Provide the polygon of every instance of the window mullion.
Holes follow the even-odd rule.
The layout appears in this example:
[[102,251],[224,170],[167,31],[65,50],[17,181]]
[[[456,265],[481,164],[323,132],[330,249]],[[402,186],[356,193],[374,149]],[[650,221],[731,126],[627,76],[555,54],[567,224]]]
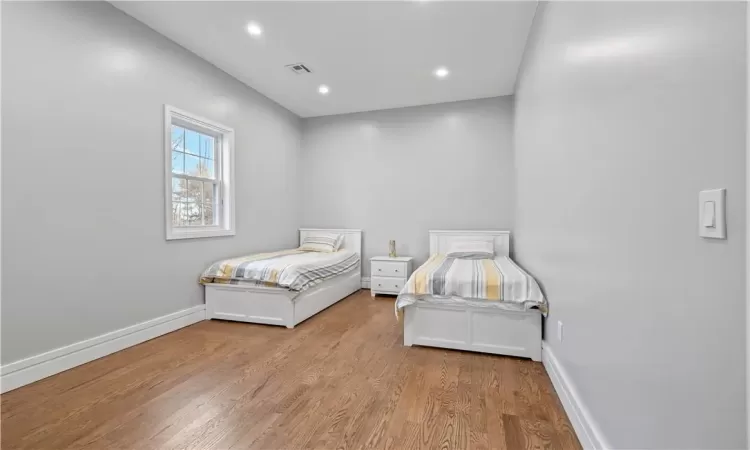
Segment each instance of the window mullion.
[[214,183],[218,181],[219,180],[214,179],[196,176],[191,175],[183,174],[172,173],[173,176],[176,177],[184,178],[188,180],[191,180],[205,182],[210,182]]
[[200,184],[200,196],[198,204],[199,204],[199,209],[201,216],[201,226],[205,226],[204,200],[205,197],[204,194],[205,185],[202,181]]

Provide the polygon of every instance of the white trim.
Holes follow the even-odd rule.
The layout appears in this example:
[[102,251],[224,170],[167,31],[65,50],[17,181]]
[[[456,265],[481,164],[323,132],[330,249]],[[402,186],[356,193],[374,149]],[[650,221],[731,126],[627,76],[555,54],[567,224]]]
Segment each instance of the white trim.
[[221,135],[235,132],[232,128],[211,120],[180,109],[170,105],[165,104],[165,112],[169,114],[170,118],[174,117],[185,122],[197,125],[197,126],[211,130],[217,135]]
[[607,449],[611,448],[577,391],[566,372],[555,356],[551,348],[543,342],[542,351],[542,362],[552,382],[554,388],[581,444],[584,449]]
[[205,305],[198,305],[190,308],[153,319],[47,352],[4,365],[0,369],[0,392],[6,392],[94,360],[195,323],[205,320]]
[[321,228],[317,228],[303,227],[298,229],[301,231],[318,231],[334,233],[351,233],[356,232],[361,233],[363,229],[339,229]]
[[504,230],[429,230],[430,251],[430,255],[434,255],[440,253],[447,253],[452,241],[478,240],[492,242],[495,250],[495,256],[510,256],[511,249],[510,238],[510,231]]
[[[189,228],[183,229],[176,233],[168,231],[166,240],[173,240],[214,237],[231,236],[237,235],[236,234],[235,230],[228,230],[216,227],[210,228],[194,228],[196,229]],[[170,215],[170,221],[171,219],[171,213]]]
[[362,283],[361,285],[363,289],[369,289],[370,287],[370,277],[362,277],[361,281]]
[[[236,234],[235,219],[235,145],[234,130],[229,127],[165,104],[164,111],[165,192],[165,228],[167,240],[186,239],[225,236],[232,236]],[[219,216],[219,225],[202,227],[172,227],[172,209],[171,130],[173,119],[190,124],[209,134],[213,134],[220,137],[220,146],[216,151],[215,169],[219,172],[218,179],[219,193],[217,201],[221,203],[221,207],[217,208]],[[186,178],[201,179],[200,177],[187,176]]]

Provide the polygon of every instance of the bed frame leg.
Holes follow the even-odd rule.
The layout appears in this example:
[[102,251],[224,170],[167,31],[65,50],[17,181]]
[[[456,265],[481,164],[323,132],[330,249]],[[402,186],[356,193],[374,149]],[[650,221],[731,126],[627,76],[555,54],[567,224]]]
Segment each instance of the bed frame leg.
[[414,312],[410,311],[410,307],[407,307],[402,310],[403,312],[403,326],[404,346],[413,346],[413,326],[412,321]]
[[542,349],[541,345],[537,346],[533,346],[532,349],[531,354],[530,356],[533,361],[540,362],[542,361]]

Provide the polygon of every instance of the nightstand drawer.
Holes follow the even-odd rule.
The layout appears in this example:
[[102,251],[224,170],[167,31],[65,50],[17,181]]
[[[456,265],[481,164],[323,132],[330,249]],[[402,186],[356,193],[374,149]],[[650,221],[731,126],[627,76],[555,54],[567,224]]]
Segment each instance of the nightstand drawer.
[[406,263],[400,262],[372,261],[371,268],[372,276],[401,277],[406,277],[408,265]]
[[399,293],[405,284],[407,279],[401,278],[396,278],[380,277],[372,276],[371,281],[370,287],[372,291],[385,292]]

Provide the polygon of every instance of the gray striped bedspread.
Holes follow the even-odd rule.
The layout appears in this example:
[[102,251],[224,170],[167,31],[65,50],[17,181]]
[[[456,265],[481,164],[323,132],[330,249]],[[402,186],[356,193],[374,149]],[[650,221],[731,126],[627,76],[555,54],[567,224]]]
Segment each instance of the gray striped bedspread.
[[244,284],[256,286],[284,288],[293,291],[301,292],[326,280],[358,268],[360,264],[360,257],[358,253],[345,250],[329,253],[323,252],[303,251],[295,249],[269,253],[257,254],[218,261],[205,270],[200,279],[201,284]]
[[432,302],[441,303],[470,303],[477,306],[524,309],[538,308],[544,315],[547,311],[547,302],[536,280],[520,267],[508,256],[500,256],[493,259],[467,259],[449,258],[442,254],[436,254],[431,257],[413,273],[398,296],[396,304],[397,311],[420,300],[427,299]]

